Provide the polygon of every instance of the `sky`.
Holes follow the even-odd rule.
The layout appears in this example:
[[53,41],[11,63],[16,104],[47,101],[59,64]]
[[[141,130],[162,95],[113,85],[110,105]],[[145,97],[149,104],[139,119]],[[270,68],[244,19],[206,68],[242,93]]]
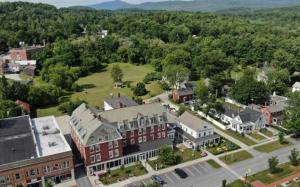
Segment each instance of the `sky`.
[[[111,1],[109,0],[21,0],[24,1],[38,3],[40,2],[41,3],[51,4],[56,6],[59,7],[65,7],[77,5],[89,5],[103,2],[107,1]],[[124,1],[135,4],[146,2],[150,2],[149,1],[153,2],[164,1],[162,0],[124,0]],[[17,0],[0,0],[0,2],[4,1],[8,1],[12,2],[15,1],[19,1]]]

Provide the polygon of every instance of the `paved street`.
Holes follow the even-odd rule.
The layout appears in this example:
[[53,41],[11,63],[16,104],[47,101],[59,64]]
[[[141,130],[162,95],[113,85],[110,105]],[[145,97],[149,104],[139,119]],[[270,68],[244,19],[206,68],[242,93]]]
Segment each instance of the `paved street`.
[[92,187],[92,186],[89,179],[86,175],[83,167],[76,167],[75,170],[75,176],[76,182],[78,187]]

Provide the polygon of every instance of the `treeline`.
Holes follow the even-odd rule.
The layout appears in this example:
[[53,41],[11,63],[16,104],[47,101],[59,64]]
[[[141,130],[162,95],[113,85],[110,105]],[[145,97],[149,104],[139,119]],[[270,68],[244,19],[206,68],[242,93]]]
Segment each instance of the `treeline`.
[[[206,78],[210,79],[212,90],[220,91],[223,85],[233,83],[230,72],[238,66],[243,68],[247,66],[260,67],[267,63],[273,69],[270,73],[279,83],[272,81],[267,86],[269,92],[285,86],[280,92],[285,93],[290,83],[290,76],[296,71],[300,71],[300,33],[285,27],[273,27],[268,24],[262,24],[245,20],[243,16],[227,16],[205,13],[173,12],[159,11],[136,11],[128,12],[124,11],[118,12],[106,11],[63,9],[57,9],[51,5],[17,2],[13,3],[0,3],[0,54],[6,51],[11,47],[17,47],[20,40],[29,45],[42,44],[45,40],[48,46],[33,57],[38,60],[38,70],[42,80],[59,89],[70,91],[79,91],[80,87],[73,83],[80,77],[104,69],[107,64],[114,62],[126,62],[136,64],[152,64],[157,71],[163,72],[165,67],[177,65],[183,66],[189,70],[190,79],[195,80]],[[108,30],[108,36],[103,38],[98,35],[101,30]],[[284,77],[284,81],[273,73],[280,70]],[[298,12],[293,13],[296,17]]]

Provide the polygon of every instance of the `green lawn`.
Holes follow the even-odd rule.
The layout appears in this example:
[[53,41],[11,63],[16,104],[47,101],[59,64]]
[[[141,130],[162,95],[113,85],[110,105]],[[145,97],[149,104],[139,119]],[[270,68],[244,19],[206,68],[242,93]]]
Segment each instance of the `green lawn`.
[[[77,98],[85,101],[89,104],[95,107],[103,107],[103,101],[105,97],[110,97],[110,94],[117,95],[118,93],[132,98],[133,94],[131,88],[135,86],[137,82],[142,82],[144,78],[147,73],[154,72],[154,68],[150,65],[143,65],[137,66],[132,64],[126,63],[117,63],[123,71],[124,76],[123,77],[124,85],[129,85],[122,88],[114,88],[113,81],[110,74],[110,70],[113,64],[109,64],[106,71],[101,72],[92,74],[88,76],[80,78],[76,83],[84,88],[83,92],[74,93],[69,97],[73,100]],[[141,98],[145,99],[157,95],[163,92],[162,88],[158,82],[152,82],[146,85],[146,87],[149,93]],[[38,109],[37,112],[38,116],[55,115],[62,115],[58,110],[57,106],[54,106],[50,108]],[[34,82],[36,84],[42,84],[41,80],[37,78]]]
[[225,186],[228,187],[247,187],[244,183],[244,182],[238,179],[238,180],[235,181]]
[[230,136],[236,139],[245,144],[251,146],[249,145],[254,145],[257,143],[252,140],[240,134],[230,130],[225,130],[218,128],[219,129]]
[[275,141],[273,142],[259,146],[254,148],[254,149],[258,151],[267,153],[270,152],[286,147],[292,144],[288,142],[281,144],[278,142],[280,141]]
[[108,172],[106,175],[101,177],[100,180],[102,183],[106,185],[114,183],[118,181],[124,180],[130,177],[143,175],[147,173],[146,169],[140,164],[135,165],[131,166],[130,166],[123,169],[124,170],[120,169],[112,170],[109,175]]
[[215,155],[218,155],[223,153],[226,152],[232,151],[240,148],[239,146],[223,138],[222,139],[222,143],[218,145],[208,147],[206,150]]
[[249,152],[245,151],[241,151],[239,152],[227,155],[220,157],[220,161],[221,160],[225,163],[229,165],[234,163],[239,162],[244,160],[249,159],[253,157]]
[[273,135],[273,134],[270,130],[266,129],[264,130],[262,130],[261,133],[269,137],[272,137]]
[[248,135],[259,141],[266,139],[265,137],[261,135],[256,132],[254,132]]
[[271,174],[270,175],[269,170],[266,170],[255,174],[249,177],[250,180],[253,181],[259,180],[265,184],[270,184],[277,181],[287,177],[289,176],[297,173],[300,172],[300,167],[291,166],[289,163],[286,163],[279,166],[281,168],[280,172],[279,172],[275,174]]
[[[203,157],[201,155],[202,152],[200,151],[194,151],[190,148],[187,148],[182,151],[178,150],[179,149],[175,149],[174,148],[175,154],[180,156],[180,162],[176,164],[178,164],[183,163],[189,161]],[[149,160],[148,162],[150,166],[154,169],[156,169],[156,164],[158,165],[158,169],[162,169],[170,166],[163,165],[159,160],[160,159],[156,159],[154,160]]]
[[207,161],[206,161],[210,166],[216,169],[217,169],[221,167],[218,163],[211,159]]

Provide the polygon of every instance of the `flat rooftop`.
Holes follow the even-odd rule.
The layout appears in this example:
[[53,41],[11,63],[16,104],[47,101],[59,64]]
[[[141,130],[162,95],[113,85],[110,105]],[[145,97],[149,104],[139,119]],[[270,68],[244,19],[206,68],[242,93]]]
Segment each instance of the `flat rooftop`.
[[21,116],[19,117],[9,118],[0,120],[0,152],[1,150],[0,159],[0,165],[33,158],[39,157],[35,145],[33,133],[31,127],[30,120],[29,116]]
[[45,156],[66,152],[71,151],[71,149],[59,127],[54,116],[48,116],[50,117],[45,117],[32,119],[32,124],[34,131],[35,138],[37,143],[37,147],[39,152],[40,157]]

